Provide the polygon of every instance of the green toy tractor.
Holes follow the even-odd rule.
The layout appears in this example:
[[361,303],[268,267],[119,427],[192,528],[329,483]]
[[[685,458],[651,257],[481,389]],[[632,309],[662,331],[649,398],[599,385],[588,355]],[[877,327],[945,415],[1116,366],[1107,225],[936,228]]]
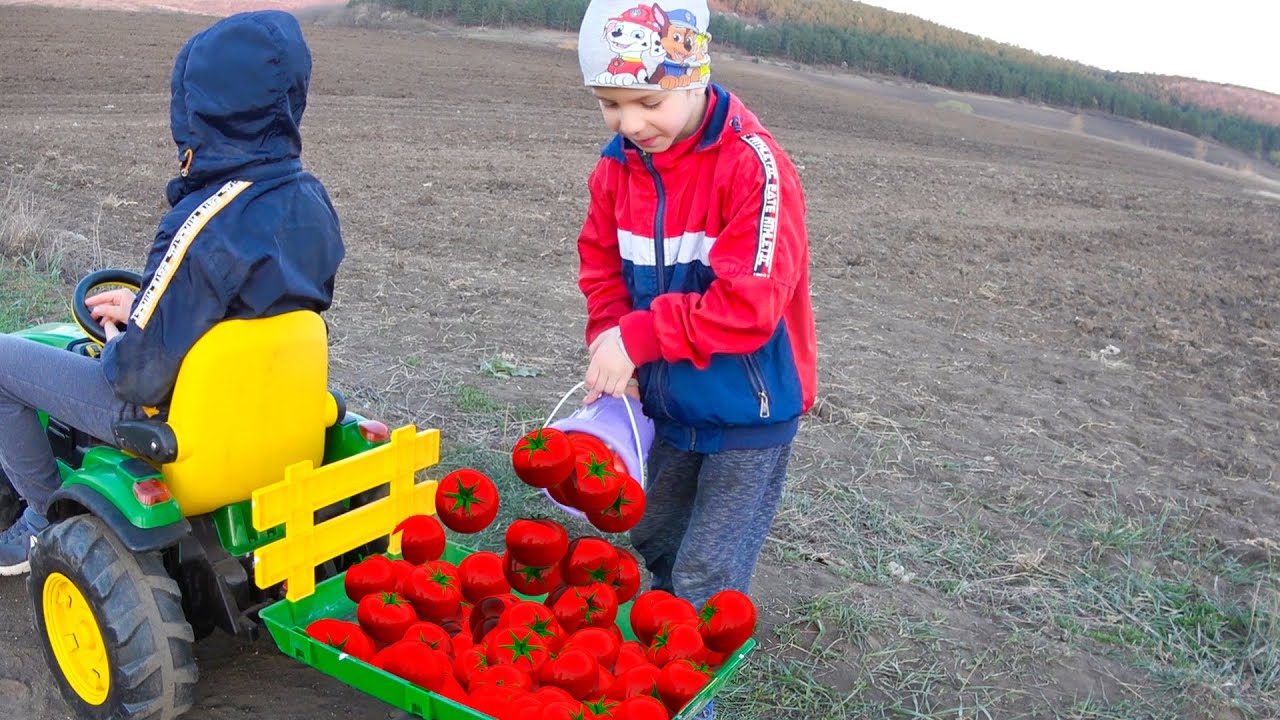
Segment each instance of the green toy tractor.
[[[253,581],[253,552],[278,538],[284,528],[253,529],[251,493],[284,478],[285,468],[303,461],[319,466],[353,457],[387,442],[387,426],[347,411],[342,396],[328,388],[327,329],[317,313],[299,311],[267,319],[223,321],[207,333],[185,357],[169,408],[146,419],[116,423],[113,438],[92,438],[54,418],[43,418],[64,480],[52,498],[48,527],[32,541],[29,586],[38,638],[52,673],[74,715],[83,718],[171,720],[190,708],[197,676],[192,643],[217,629],[251,640],[259,631],[258,611],[283,597],[281,585],[260,589]],[[40,325],[14,334],[71,352],[97,357],[105,337],[84,306],[84,298],[107,285],[139,287],[138,275],[112,269],[91,274],[78,285],[72,305],[78,322]],[[321,578],[338,574],[364,554],[386,550],[385,539],[350,551],[316,570]],[[371,497],[353,496],[315,512],[332,518],[376,499],[377,492]],[[0,512],[14,513],[18,502],[0,497]]]

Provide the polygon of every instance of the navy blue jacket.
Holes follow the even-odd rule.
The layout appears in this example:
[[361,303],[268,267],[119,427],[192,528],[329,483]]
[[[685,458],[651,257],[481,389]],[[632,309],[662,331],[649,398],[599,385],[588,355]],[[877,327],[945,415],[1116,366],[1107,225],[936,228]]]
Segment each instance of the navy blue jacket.
[[345,253],[337,215],[320,181],[302,169],[299,124],[304,111],[312,60],[297,20],[286,12],[268,11],[240,14],[225,19],[191,38],[178,54],[172,76],[171,129],[183,170],[166,187],[172,210],[161,220],[147,259],[142,287],[134,303],[126,331],[107,343],[102,354],[103,369],[117,396],[136,405],[157,406],[168,403],[184,356],[203,334],[223,319],[268,317],[299,309],[322,311],[331,305],[336,271]]

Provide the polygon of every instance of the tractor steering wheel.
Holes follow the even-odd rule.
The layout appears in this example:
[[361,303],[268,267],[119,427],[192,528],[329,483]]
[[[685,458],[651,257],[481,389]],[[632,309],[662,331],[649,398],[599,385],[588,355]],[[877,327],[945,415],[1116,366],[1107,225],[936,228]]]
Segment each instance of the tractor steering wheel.
[[[106,343],[106,334],[100,323],[92,317],[90,309],[86,304],[86,299],[102,291],[125,288],[137,293],[141,288],[142,276],[135,272],[118,269],[103,269],[89,274],[78,283],[74,291],[71,305],[74,320],[84,333],[97,344],[102,345]],[[117,327],[124,332],[125,327],[117,323]]]

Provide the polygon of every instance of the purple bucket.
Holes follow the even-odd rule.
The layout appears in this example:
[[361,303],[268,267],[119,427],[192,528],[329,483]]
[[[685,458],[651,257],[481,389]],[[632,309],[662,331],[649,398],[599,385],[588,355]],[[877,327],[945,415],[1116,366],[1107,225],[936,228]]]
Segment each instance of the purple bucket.
[[[645,468],[648,452],[655,435],[653,422],[643,414],[641,403],[630,397],[621,399],[605,395],[589,405],[582,406],[566,418],[552,422],[548,426],[566,433],[577,432],[591,435],[599,439],[626,467],[629,474],[637,480],[643,489],[646,483]],[[581,511],[559,504],[547,494],[548,499],[566,513],[580,519],[585,517]],[[635,422],[635,431],[633,432],[631,421],[632,416]],[[637,449],[637,434],[640,445]],[[628,407],[632,410],[629,416]]]

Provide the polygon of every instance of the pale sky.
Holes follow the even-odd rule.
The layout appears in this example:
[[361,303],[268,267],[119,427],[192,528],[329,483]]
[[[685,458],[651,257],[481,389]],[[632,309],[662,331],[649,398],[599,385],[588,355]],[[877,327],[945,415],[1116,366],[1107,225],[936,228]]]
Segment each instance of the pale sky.
[[1043,4],[1034,0],[862,0],[867,4],[913,15],[953,28],[1048,55],[1074,60],[1108,70],[1168,74],[1245,86],[1280,94],[1280,3],[1275,0],[1217,0],[1209,2],[1184,3],[1149,0],[1076,0]]

